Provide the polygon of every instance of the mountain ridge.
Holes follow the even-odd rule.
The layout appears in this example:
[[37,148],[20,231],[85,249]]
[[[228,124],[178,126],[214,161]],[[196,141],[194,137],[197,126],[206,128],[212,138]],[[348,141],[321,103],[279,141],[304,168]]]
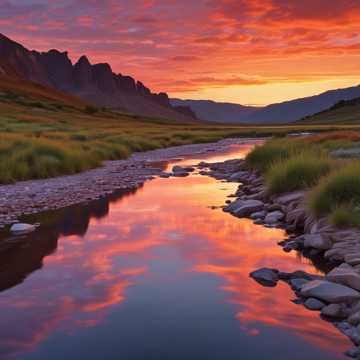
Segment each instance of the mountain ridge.
[[[140,81],[136,81],[133,77],[114,73],[108,63],[91,64],[85,55],[81,56],[77,62],[73,64],[66,51],[62,52],[52,49],[46,52],[40,52],[28,49],[0,33],[0,73],[14,76],[13,71],[21,78],[55,88],[66,93],[77,96],[86,101],[101,107],[108,107],[139,115],[166,118],[171,118],[182,121],[194,120],[194,115],[190,109],[186,110],[182,107],[178,109],[170,104],[168,96],[165,92],[153,93]],[[2,62],[7,62],[8,66],[1,66]],[[9,67],[13,69],[9,74]]]
[[315,95],[286,101],[272,104],[262,107],[245,106],[240,104],[217,102],[210,100],[191,100],[171,99],[171,103],[175,105],[183,104],[190,107],[200,119],[220,123],[247,124],[251,125],[270,124],[278,124],[293,123],[302,119],[327,110],[340,101],[348,101],[360,96],[360,85],[350,87],[330,90],[325,92]]

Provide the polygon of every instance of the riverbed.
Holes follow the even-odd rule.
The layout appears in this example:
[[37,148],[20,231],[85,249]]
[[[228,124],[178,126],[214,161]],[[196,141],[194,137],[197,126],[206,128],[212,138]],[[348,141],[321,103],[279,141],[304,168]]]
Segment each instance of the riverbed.
[[[331,325],[320,319],[317,312],[312,312],[292,302],[294,295],[287,285],[281,283],[275,288],[263,288],[248,276],[250,272],[261,267],[279,268],[283,271],[304,270],[311,273],[322,273],[322,264],[315,265],[295,252],[286,253],[276,244],[287,236],[284,231],[253,224],[250,220],[235,218],[220,209],[228,196],[236,191],[239,184],[217,181],[196,172],[185,178],[155,178],[137,189],[118,191],[106,198],[31,217],[29,221],[42,223],[37,232],[22,238],[11,238],[5,233],[0,243],[0,311],[2,315],[0,326],[0,358],[21,360],[60,359],[192,360],[233,360],[344,359],[343,352],[350,347],[350,342]],[[203,160],[211,162],[243,157],[252,148],[252,144],[231,144],[220,152],[194,156],[169,164],[191,165]]]

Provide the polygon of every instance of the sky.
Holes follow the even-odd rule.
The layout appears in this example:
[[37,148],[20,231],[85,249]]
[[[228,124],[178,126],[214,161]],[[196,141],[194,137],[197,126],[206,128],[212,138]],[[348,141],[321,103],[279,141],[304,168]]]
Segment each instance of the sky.
[[130,75],[142,81],[154,91],[166,91],[170,96],[189,99],[208,99],[252,105],[262,105],[317,94],[327,90],[360,84],[360,0],[142,0],[59,0],[55,1],[35,0],[0,0],[0,32],[29,48],[43,51],[53,48],[68,52],[74,62],[85,53],[92,62],[109,62],[114,72]]

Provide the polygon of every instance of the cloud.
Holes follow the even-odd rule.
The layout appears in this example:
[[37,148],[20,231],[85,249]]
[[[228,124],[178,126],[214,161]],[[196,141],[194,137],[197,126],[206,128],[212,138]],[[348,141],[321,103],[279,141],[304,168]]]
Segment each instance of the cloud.
[[[340,60],[343,72],[348,74],[350,69],[356,69],[360,48],[360,3],[356,0],[245,0],[202,0],[198,1],[136,0],[83,0],[41,1],[30,4],[18,1],[0,1],[1,10],[0,19],[3,32],[29,47],[44,50],[55,47],[61,50],[68,50],[74,60],[85,53],[94,61],[110,62],[115,71],[132,75],[142,80],[157,91],[173,89],[201,89],[206,86],[260,85],[274,78],[290,78],[300,75],[305,78],[311,72],[329,72],[329,68],[337,68]],[[204,71],[209,74],[210,78],[204,78]],[[360,75],[360,70],[355,70],[354,75]]]

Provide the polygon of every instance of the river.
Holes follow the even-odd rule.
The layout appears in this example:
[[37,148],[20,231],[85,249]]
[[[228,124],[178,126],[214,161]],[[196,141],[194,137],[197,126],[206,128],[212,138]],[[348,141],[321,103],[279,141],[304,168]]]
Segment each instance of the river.
[[[309,311],[291,301],[295,295],[286,284],[281,283],[275,288],[264,288],[248,277],[249,272],[263,266],[279,268],[283,271],[303,270],[314,273],[321,272],[321,263],[316,266],[296,253],[284,253],[276,243],[286,237],[282,230],[265,228],[245,219],[237,219],[216,207],[224,204],[226,197],[237,189],[238,184],[221,182],[196,173],[186,178],[153,179],[136,191],[116,193],[109,197],[83,205],[32,217],[30,221],[38,221],[42,224],[38,231],[22,239],[12,239],[3,234],[0,243],[0,359],[33,360],[117,359],[132,360],[257,360],[264,359],[289,360],[342,359],[350,344],[333,326],[320,319],[318,313]],[[182,160],[178,164],[194,164],[201,160],[214,161],[243,157],[253,145],[231,145],[226,151]]]

